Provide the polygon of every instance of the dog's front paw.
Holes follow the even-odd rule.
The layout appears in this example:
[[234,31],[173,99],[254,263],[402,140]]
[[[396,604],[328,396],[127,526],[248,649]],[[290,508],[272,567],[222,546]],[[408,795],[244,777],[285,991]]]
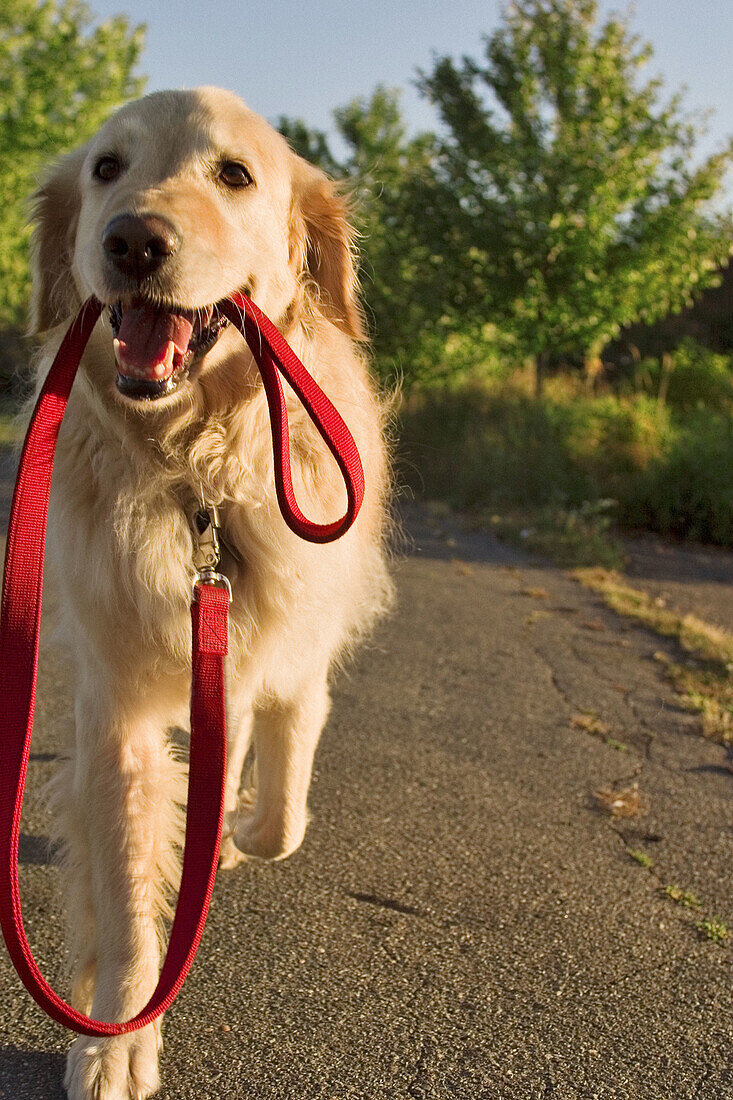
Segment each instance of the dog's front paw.
[[159,1024],[155,1023],[137,1032],[108,1038],[81,1037],[76,1040],[69,1051],[64,1083],[70,1100],[142,1100],[153,1095],[159,1089],[158,1054],[161,1045]]
[[254,814],[245,812],[240,814],[231,839],[239,852],[248,860],[261,860],[272,861],[283,860],[293,853],[301,844],[305,835],[306,820],[291,823],[287,829],[279,819],[258,821]]
[[219,856],[219,867],[223,870],[231,870],[247,860],[247,856],[241,851],[236,846],[231,835],[222,838]]
[[236,807],[225,812],[222,837],[219,856],[219,867],[223,870],[233,869],[243,863],[248,861],[248,855],[237,847],[233,839],[242,813],[253,816],[256,804],[256,790],[252,787],[239,791]]

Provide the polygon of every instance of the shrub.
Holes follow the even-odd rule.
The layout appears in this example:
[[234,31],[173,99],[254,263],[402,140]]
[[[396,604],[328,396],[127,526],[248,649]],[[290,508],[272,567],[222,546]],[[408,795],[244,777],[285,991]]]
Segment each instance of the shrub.
[[700,412],[688,419],[677,431],[669,448],[640,475],[623,502],[621,517],[626,523],[656,530],[662,534],[733,546],[733,417]]
[[733,408],[733,360],[732,356],[715,353],[689,337],[683,339],[674,351],[670,353],[665,366],[665,359],[646,359],[637,367],[637,378],[643,389],[656,397],[666,389],[665,401],[670,408],[677,412],[686,413],[699,408],[705,408],[722,412],[730,412]]
[[414,487],[463,507],[581,506],[585,501],[617,496],[662,450],[669,428],[668,416],[642,394],[622,402],[612,397],[588,398],[575,387],[548,387],[548,395],[540,402],[515,387],[474,383],[459,389],[415,393],[403,412],[402,452],[407,460],[405,474]]
[[565,428],[569,449],[575,466],[586,471],[592,478],[598,493],[606,497],[624,496],[631,481],[653,461],[662,455],[672,430],[669,414],[646,395],[639,394],[623,399],[610,395],[595,398],[584,396],[575,398],[559,408],[566,421]]
[[402,414],[402,436],[403,476],[415,489],[442,498],[459,507],[494,506],[524,506],[585,500],[593,490],[593,480],[574,465],[567,443],[566,425],[551,402],[536,402],[526,394],[507,387],[495,388],[474,382],[460,389],[423,391],[413,394]]
[[549,387],[546,396],[539,402],[515,384],[476,382],[457,389],[414,392],[402,413],[402,475],[417,492],[444,499],[456,507],[510,513],[530,509],[555,509],[559,518],[541,529],[564,528],[594,502],[609,499],[617,502],[616,516],[622,526],[647,528],[669,535],[733,546],[733,415],[701,408],[682,414],[660,405],[648,394],[591,397],[566,378]]

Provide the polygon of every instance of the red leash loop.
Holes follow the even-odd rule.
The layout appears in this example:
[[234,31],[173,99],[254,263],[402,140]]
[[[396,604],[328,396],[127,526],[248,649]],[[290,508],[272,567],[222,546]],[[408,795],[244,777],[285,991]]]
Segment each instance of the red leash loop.
[[[18,876],[18,839],[34,712],[46,529],[53,460],[59,429],[80,359],[103,307],[94,297],[85,303],[66,334],[48,374],[32,417],[21,455],[9,521],[0,620],[0,740],[5,756],[0,772],[0,922],[11,959],[30,994],[52,1018],[75,1031],[94,1036],[117,1035],[142,1028],[166,1011],[180,990],[197,951],[208,912],[217,867],[223,819],[226,749],[224,658],[227,652],[228,592],[217,586],[196,584],[192,606],[192,658],[191,735],[187,816],[181,885],[168,948],[155,992],[140,1012],[126,1022],[97,1021],[73,1009],[46,983],[35,961],[23,927]],[[334,541],[352,525],[365,492],[363,473],[356,446],[344,422],[267,317],[245,296],[237,293],[219,307],[244,334],[262,374],[272,423],[277,495],[286,523],[300,536],[314,542]],[[299,509],[292,489],[287,416],[279,369],[297,393],[339,465],[346,484],[348,503],[345,515],[334,523],[321,525],[310,522]]]
[[[361,505],[364,493],[364,479],[362,466],[356,445],[341,416],[310,375],[269,318],[243,293],[235,293],[219,305],[220,310],[239,330],[245,338],[258,365],[267,397],[274,446],[276,490],[281,511],[288,526],[303,539],[317,543],[333,541],[346,532],[354,521]],[[308,520],[300,510],[293,491],[290,460],[288,416],[280,377],[280,372],[296,393],[338,464],[345,482],[347,493],[347,509],[342,518],[332,523],[320,525]]]

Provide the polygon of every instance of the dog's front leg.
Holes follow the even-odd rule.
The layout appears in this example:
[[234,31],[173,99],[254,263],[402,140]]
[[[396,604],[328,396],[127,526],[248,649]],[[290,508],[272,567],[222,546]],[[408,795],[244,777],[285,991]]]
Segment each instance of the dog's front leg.
[[253,728],[253,713],[251,700],[248,696],[245,703],[241,704],[236,714],[227,714],[227,767],[225,793],[225,807],[224,832],[220,852],[219,866],[225,870],[232,869],[247,858],[235,845],[232,836],[237,821],[240,802],[240,791],[244,762],[251,744]]
[[286,858],[299,847],[303,839],[307,822],[307,799],[314,753],[329,710],[329,694],[325,674],[316,678],[292,700],[274,701],[256,710],[254,729],[256,792],[246,792],[241,800],[238,820],[233,839],[238,849],[251,858],[273,860]]
[[[179,825],[174,798],[180,771],[167,748],[163,715],[139,699],[123,701],[103,693],[104,673],[100,671],[93,689],[82,691],[76,702],[76,753],[72,795],[81,842],[70,865],[80,875],[92,909],[88,923],[94,938],[93,961],[87,958],[86,969],[93,972],[92,1017],[107,1021],[121,1021],[135,1014],[147,1002],[157,983],[160,953],[158,923],[166,905],[164,877],[173,877],[171,848]],[[100,1039],[79,1037],[69,1052],[65,1084],[71,1100],[141,1100],[157,1091],[160,1027],[159,1022],[129,1035]]]

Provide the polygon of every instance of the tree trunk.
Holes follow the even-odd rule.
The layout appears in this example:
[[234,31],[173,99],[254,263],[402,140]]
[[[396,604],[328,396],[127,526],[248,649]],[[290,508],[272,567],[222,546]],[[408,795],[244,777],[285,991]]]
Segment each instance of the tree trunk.
[[657,404],[660,409],[664,407],[666,403],[670,376],[673,368],[673,360],[672,356],[669,352],[665,352],[662,356],[661,361],[661,370],[660,381],[657,398]]
[[539,401],[543,396],[545,379],[550,359],[550,354],[547,350],[539,353],[535,357],[535,398]]
[[590,396],[593,394],[598,380],[602,374],[604,365],[600,355],[601,347],[593,347],[584,354],[584,367],[586,390]]

